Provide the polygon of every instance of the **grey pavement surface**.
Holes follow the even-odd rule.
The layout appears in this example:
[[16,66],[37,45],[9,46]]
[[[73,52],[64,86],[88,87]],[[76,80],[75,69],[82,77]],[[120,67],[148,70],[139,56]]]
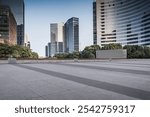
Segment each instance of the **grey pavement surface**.
[[116,60],[108,61],[110,60],[92,61],[84,61],[74,62],[72,61],[68,62],[63,61],[47,62],[45,61],[36,63],[31,61],[26,64],[5,64],[8,62],[0,62],[0,99],[3,100],[150,100],[150,59],[145,59],[141,60]]

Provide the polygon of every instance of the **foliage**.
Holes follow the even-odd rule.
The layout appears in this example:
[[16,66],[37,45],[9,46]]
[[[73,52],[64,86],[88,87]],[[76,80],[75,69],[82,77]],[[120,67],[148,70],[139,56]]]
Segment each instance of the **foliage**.
[[[95,58],[96,56],[96,51],[101,49],[99,45],[93,45],[89,46],[85,47],[85,48],[82,52],[82,57],[85,58]],[[89,54],[89,55],[88,56],[88,54]]]
[[12,51],[11,47],[6,44],[0,44],[0,58],[7,58],[11,56],[12,52]]
[[38,58],[38,54],[34,52],[32,52],[29,48],[20,46],[18,45],[11,46],[7,44],[0,44],[0,58],[6,58],[10,57],[19,58]]
[[103,46],[105,47],[102,47],[102,50],[109,50],[118,49],[122,49],[122,45],[121,44],[117,44],[111,43],[113,44],[107,44]]
[[100,46],[98,45],[91,45],[93,46],[89,46],[85,47],[85,48],[82,52],[78,52],[68,53],[56,54],[54,57],[58,59],[80,59],[87,58],[85,59],[89,58],[92,59],[96,57],[96,50],[100,50]]
[[92,52],[85,50],[83,50],[82,53],[82,58],[84,58],[89,59],[87,58],[91,59],[94,59],[95,57],[95,56]]
[[96,51],[99,50],[105,50],[120,49],[127,49],[127,58],[150,58],[150,47],[143,46],[133,45],[127,45],[123,47],[122,48],[121,44],[109,44],[107,45],[103,46],[105,47],[101,47],[97,45],[93,45],[85,47],[85,49],[83,51],[79,52],[68,53],[60,54],[55,55],[56,58],[59,59],[72,59],[76,58],[81,59],[94,59],[96,56]]
[[150,48],[149,47],[134,45],[128,45],[124,46],[124,49],[127,49],[127,57],[130,58],[150,58]]
[[74,52],[72,53],[65,53],[57,54],[53,57],[55,58],[60,59],[70,59],[79,58],[80,57],[80,53],[78,52]]
[[34,52],[32,52],[32,58],[37,59],[39,58],[38,53]]

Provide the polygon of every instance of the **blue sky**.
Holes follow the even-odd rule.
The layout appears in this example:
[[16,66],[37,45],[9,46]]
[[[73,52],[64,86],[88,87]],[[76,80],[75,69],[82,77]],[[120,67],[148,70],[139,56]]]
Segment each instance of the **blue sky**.
[[93,21],[92,12],[92,1],[94,0],[25,0],[25,26],[26,32],[29,38],[31,43],[31,49],[32,47],[33,51],[38,52],[40,56],[45,56],[45,46],[49,41],[50,43],[50,23],[55,23],[66,22],[69,18],[74,17],[78,17],[80,21],[80,33],[80,50],[84,49],[85,46],[92,45],[93,39],[92,31],[93,29],[93,24],[92,19]]

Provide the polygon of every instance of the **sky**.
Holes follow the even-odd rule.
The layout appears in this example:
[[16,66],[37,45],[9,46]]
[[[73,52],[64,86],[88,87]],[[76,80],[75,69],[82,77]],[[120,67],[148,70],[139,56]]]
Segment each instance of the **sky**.
[[28,36],[29,39],[31,43],[31,49],[39,54],[39,56],[45,56],[45,44],[46,46],[49,41],[50,43],[50,24],[53,23],[58,23],[63,22],[65,23],[69,18],[74,17],[78,17],[79,19],[79,42],[80,50],[84,49],[85,45],[86,46],[92,45],[93,41],[93,17],[92,4],[93,0],[25,0],[25,32]]

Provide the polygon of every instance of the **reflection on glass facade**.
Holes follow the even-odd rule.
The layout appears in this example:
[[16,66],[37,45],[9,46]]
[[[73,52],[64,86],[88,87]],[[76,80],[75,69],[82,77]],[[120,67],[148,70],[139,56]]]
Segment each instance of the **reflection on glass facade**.
[[64,23],[54,23],[50,25],[51,33],[51,56],[55,56],[53,55],[61,53],[63,52],[63,45],[64,31]]
[[79,18],[76,18],[74,17],[70,19],[66,22],[65,27],[65,37],[64,40],[65,38],[64,43],[65,52],[67,52],[71,53],[75,51],[79,51]]
[[150,45],[150,0],[95,0],[97,1],[93,3],[93,32],[94,40],[93,38],[94,43],[102,46],[106,44],[113,43],[120,43],[123,45]]
[[46,44],[45,49],[45,56],[48,57],[48,46]]
[[16,21],[12,13],[10,8],[7,6],[0,6],[0,43],[4,43],[12,45],[15,45],[17,41],[16,42],[17,37],[17,33],[16,29],[17,25]]
[[16,20],[17,24],[17,44],[20,45],[24,45],[24,0],[0,0],[0,5],[4,5],[9,6]]

